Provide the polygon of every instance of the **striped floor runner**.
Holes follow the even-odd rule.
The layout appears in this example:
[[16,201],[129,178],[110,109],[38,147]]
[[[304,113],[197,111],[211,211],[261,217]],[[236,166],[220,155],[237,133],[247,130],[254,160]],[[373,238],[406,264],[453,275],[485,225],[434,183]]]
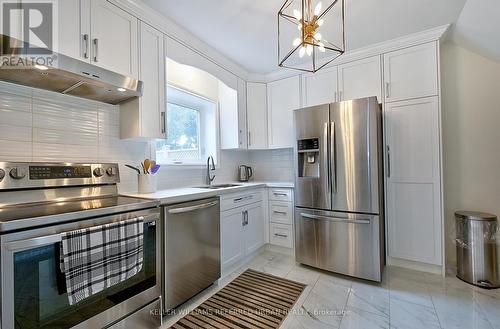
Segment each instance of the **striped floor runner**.
[[176,329],[195,328],[220,328],[224,329],[231,328],[278,328],[304,289],[306,285],[249,269],[175,324],[171,327]]

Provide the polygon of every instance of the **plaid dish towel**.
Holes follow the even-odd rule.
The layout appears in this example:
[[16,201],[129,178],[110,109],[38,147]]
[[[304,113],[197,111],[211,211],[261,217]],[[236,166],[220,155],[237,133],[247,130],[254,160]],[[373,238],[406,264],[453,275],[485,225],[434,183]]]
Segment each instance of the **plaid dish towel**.
[[143,267],[143,229],[144,217],[139,217],[133,219],[64,233],[62,237],[60,266],[65,278],[69,304],[73,305],[103,290],[126,280],[137,274]]

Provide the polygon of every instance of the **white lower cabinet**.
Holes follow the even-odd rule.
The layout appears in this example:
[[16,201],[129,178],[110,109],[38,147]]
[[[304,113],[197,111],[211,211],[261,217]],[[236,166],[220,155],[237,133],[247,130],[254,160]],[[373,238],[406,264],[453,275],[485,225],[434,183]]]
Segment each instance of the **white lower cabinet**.
[[[249,192],[228,196],[224,196],[221,201],[221,265],[223,273],[244,259],[244,257],[254,252],[264,245],[265,241],[264,211],[263,200],[256,197],[256,192]],[[252,199],[254,203],[247,203]],[[241,201],[241,205],[237,204]]]
[[289,248],[293,248],[294,235],[293,226],[294,211],[293,200],[293,190],[289,188],[270,188],[268,192],[269,204],[268,210],[269,222],[269,240],[270,244]]

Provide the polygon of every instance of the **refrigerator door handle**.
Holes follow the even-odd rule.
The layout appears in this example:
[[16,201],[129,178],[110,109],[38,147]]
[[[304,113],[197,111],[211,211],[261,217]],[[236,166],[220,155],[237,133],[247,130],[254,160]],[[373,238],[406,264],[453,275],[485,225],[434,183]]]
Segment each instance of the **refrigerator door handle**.
[[340,218],[325,216],[315,215],[304,213],[299,214],[304,218],[322,220],[326,220],[334,222],[344,223],[357,224],[370,224],[370,220],[366,219],[356,219],[356,220],[344,218]]
[[327,177],[327,191],[326,195],[330,195],[331,193],[331,170],[330,163],[329,158],[330,160],[330,155],[328,143],[329,139],[329,123],[325,121],[324,126],[324,134],[323,153],[323,162],[326,167]]
[[334,194],[337,193],[337,175],[336,152],[336,148],[335,127],[335,122],[331,122],[330,125],[330,135],[331,133],[330,140],[330,164],[331,162],[330,169],[330,177],[332,189]]

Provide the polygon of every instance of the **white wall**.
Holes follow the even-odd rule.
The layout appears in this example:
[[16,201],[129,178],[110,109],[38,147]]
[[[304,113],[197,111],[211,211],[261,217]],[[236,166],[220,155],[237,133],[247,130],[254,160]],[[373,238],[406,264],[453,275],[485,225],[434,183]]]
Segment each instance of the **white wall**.
[[449,270],[454,270],[456,263],[455,247],[453,241],[455,232],[454,227],[454,212],[461,209],[482,211],[492,213],[500,217],[500,103],[499,99],[500,87],[500,63],[494,62],[448,42],[442,48],[441,58],[442,74],[442,102],[444,162],[444,195],[446,238],[446,262]]
[[173,60],[167,58],[166,62],[167,78],[167,82],[176,86],[182,89],[187,90],[214,101],[217,101],[219,96],[219,80],[210,74],[203,71],[195,67],[178,63]]

